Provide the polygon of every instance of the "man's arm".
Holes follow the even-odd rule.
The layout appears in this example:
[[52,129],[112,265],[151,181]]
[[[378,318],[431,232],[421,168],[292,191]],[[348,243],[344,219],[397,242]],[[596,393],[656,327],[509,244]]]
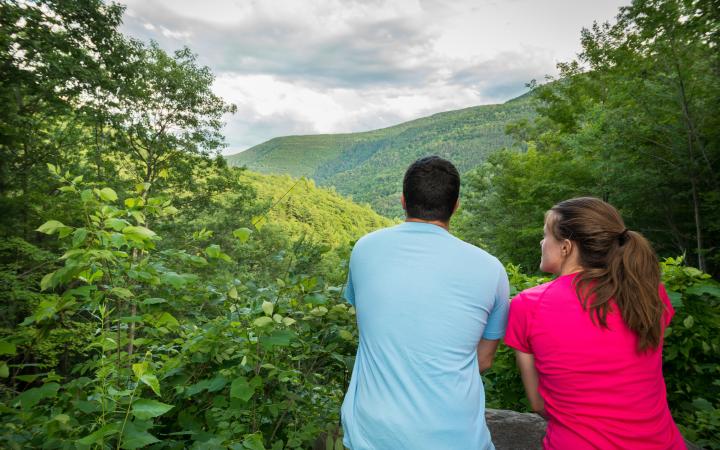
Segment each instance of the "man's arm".
[[516,360],[526,393],[527,397],[534,412],[547,419],[547,416],[544,405],[544,401],[538,391],[538,374],[534,364],[534,358],[533,354],[525,353],[516,349]]
[[480,373],[482,373],[491,368],[493,361],[495,355],[499,344],[499,339],[491,340],[485,339],[481,339],[477,347],[478,360]]

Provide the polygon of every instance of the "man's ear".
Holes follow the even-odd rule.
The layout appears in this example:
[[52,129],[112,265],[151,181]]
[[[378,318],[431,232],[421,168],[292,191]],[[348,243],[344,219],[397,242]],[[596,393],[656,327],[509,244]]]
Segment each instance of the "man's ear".
[[407,211],[405,199],[404,194],[401,194],[400,200],[402,207],[404,211]]

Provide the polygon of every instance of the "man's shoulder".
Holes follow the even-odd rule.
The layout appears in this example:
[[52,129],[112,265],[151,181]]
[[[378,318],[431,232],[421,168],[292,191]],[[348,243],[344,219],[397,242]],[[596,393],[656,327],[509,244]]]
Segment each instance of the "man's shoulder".
[[383,228],[368,233],[363,236],[356,242],[354,247],[356,248],[371,244],[376,241],[385,239],[391,236],[391,234],[395,232],[397,225],[389,227]]
[[481,248],[459,238],[451,235],[457,246],[459,253],[466,257],[474,260],[485,265],[495,266],[504,270],[504,267],[498,258]]

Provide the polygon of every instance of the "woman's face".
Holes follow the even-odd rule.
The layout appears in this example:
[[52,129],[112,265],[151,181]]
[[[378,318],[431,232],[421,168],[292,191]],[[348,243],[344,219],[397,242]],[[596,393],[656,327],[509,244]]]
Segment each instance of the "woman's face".
[[551,216],[549,214],[545,221],[543,238],[540,242],[541,248],[541,256],[540,269],[545,272],[552,273],[560,273],[564,257],[562,253],[562,242],[556,238],[554,236],[548,225],[548,220]]

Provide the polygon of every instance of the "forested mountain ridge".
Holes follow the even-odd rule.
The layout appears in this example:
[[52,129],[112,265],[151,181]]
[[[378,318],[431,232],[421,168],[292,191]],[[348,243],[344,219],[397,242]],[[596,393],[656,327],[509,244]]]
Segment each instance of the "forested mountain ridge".
[[279,137],[227,158],[230,165],[244,165],[253,170],[268,173],[279,173],[313,178],[320,185],[333,186],[341,193],[357,201],[370,203],[376,211],[388,216],[399,216],[401,212],[398,201],[403,172],[412,161],[423,155],[436,154],[452,160],[463,174],[482,163],[490,152],[509,145],[511,140],[504,130],[508,124],[535,117],[531,97],[527,94],[502,104],[478,106],[440,113],[383,129],[359,133]]

